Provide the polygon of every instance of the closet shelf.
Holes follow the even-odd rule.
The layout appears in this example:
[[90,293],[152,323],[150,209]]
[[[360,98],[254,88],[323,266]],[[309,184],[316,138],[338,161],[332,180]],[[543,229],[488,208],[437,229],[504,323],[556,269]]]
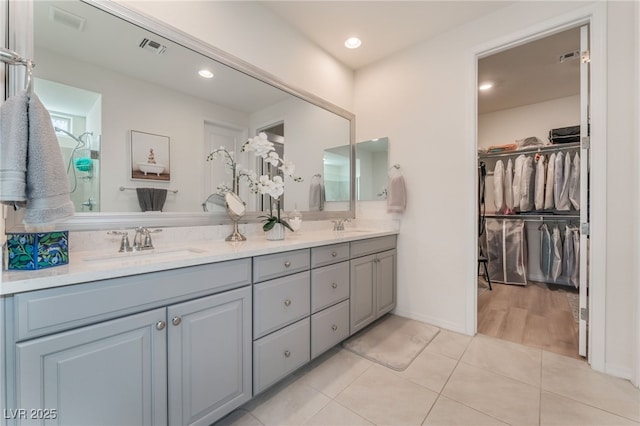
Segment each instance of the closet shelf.
[[573,143],[569,143],[549,145],[538,147],[529,148],[511,151],[507,151],[492,153],[478,153],[478,158],[481,159],[518,156],[522,154],[534,154],[538,152],[555,152],[564,150],[568,150],[579,149],[581,146],[580,142],[575,142]]

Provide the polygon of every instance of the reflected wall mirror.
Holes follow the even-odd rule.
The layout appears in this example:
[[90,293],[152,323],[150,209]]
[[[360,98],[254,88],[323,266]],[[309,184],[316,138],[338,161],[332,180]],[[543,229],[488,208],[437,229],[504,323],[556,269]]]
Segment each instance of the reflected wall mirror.
[[[203,211],[203,203],[221,187],[230,187],[233,180],[224,159],[205,161],[210,152],[222,146],[232,153],[236,163],[258,172],[260,165],[256,158],[240,151],[242,144],[263,129],[282,128],[282,145],[286,159],[295,162],[297,173],[305,180],[301,183],[287,182],[284,211],[292,211],[295,205],[308,220],[354,216],[355,183],[353,177],[354,115],[304,91],[295,89],[254,67],[184,33],[111,2],[65,0],[55,1],[38,0],[34,2],[21,2],[9,13],[20,16],[10,22],[33,22],[32,34],[17,32],[16,38],[33,39],[33,52],[20,52],[34,59],[35,91],[52,115],[68,173],[77,215],[64,224],[69,230],[91,230],[118,227],[139,226],[142,219],[146,226],[177,226],[228,223],[227,214],[220,211]],[[170,138],[171,177],[169,181],[132,179],[132,130]],[[346,146],[346,158],[339,198],[326,202],[322,211],[316,210],[309,197],[313,177],[324,173],[324,150],[338,146]],[[135,190],[138,186],[169,190],[162,212],[141,213]],[[240,183],[237,191],[247,206],[246,221],[256,221],[263,202]],[[7,220],[7,230],[19,229],[21,220],[19,211]],[[10,40],[10,47],[23,46],[25,41]],[[203,69],[214,75],[207,79],[197,73]]]
[[[358,142],[355,146],[355,171],[354,175],[356,199],[360,201],[367,201],[386,200],[387,193],[388,159],[389,141],[387,137]],[[350,145],[344,145],[325,149],[324,154],[324,170],[325,176],[324,183],[327,201],[347,201],[349,196],[347,191],[350,181],[349,167],[350,163]]]

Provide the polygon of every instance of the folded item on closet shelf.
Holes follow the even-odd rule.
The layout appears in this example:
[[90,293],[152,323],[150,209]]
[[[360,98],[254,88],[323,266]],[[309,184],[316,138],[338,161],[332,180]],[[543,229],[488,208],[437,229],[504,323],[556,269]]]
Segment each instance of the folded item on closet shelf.
[[518,145],[515,143],[510,143],[512,144],[497,145],[493,145],[488,147],[487,149],[487,153],[497,153],[507,151],[514,151],[518,149]]
[[22,204],[26,201],[26,181],[28,138],[28,93],[24,91],[7,99],[0,108],[0,202],[11,205]]
[[27,186],[26,192],[27,196],[26,209],[23,222],[28,231],[50,230],[54,223],[74,215],[76,209],[70,199],[69,184],[62,155],[49,113],[36,94],[30,94],[28,106],[28,129],[27,170],[26,174]]
[[523,149],[543,146],[544,142],[540,139],[534,136],[530,137],[529,137],[522,139],[516,141],[517,149]]

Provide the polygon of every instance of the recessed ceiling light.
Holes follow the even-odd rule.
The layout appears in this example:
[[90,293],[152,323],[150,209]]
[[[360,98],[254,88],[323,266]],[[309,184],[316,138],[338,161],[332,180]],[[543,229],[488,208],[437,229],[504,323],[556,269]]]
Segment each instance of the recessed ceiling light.
[[350,37],[344,43],[347,48],[352,49],[358,48],[362,43],[362,41],[357,37]]
[[203,69],[198,72],[201,77],[209,79],[214,77],[214,75],[211,71],[206,69]]
[[493,83],[489,82],[485,82],[487,83],[483,83],[479,86],[479,90],[484,91],[486,91],[492,88],[493,87]]

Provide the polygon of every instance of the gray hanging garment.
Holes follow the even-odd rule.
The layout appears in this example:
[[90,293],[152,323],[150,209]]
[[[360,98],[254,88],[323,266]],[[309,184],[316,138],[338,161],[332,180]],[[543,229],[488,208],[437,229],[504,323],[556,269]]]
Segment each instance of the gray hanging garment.
[[550,155],[547,164],[546,179],[545,192],[545,196],[544,209],[553,209],[555,205],[554,202],[554,186],[555,164],[556,154],[554,153]]
[[544,223],[539,227],[540,233],[540,267],[543,275],[547,280],[551,276],[551,272],[553,255],[553,248],[552,244],[551,235],[546,224]]
[[525,224],[523,220],[492,219],[486,219],[486,231],[485,235],[488,261],[488,270],[491,281],[513,284],[527,285],[526,270],[526,235]]
[[556,206],[556,210],[566,211],[571,209],[571,203],[569,200],[569,190],[572,173],[571,174],[572,165],[571,158],[569,154],[564,155],[564,164],[562,186],[561,192],[559,198],[559,202]]
[[556,154],[554,172],[554,208],[557,209],[560,203],[560,197],[562,190],[563,179],[564,171],[564,153],[560,152]]
[[519,208],[521,212],[531,211],[534,207],[535,177],[535,169],[532,156],[529,156],[525,158],[522,168],[521,184]]
[[573,160],[571,168],[571,177],[569,189],[569,199],[572,205],[575,210],[580,210],[580,157],[578,153],[576,153]]
[[579,287],[580,257],[580,237],[579,230],[574,229],[572,233],[572,237],[574,250],[574,268],[570,278],[570,282],[573,286],[577,288]]
[[558,280],[562,273],[562,241],[561,237],[560,232],[557,226],[554,226],[551,237],[552,241],[552,247],[553,251],[551,271],[551,277],[554,282]]
[[512,213],[514,208],[513,189],[513,163],[511,158],[509,158],[507,164],[505,172],[504,185],[504,193],[505,207],[508,213]]
[[504,200],[504,173],[505,175],[504,166],[502,160],[498,160],[494,168],[493,182],[494,196],[494,203],[497,213],[502,213],[505,205]]
[[512,185],[513,191],[514,209],[519,210],[520,199],[521,195],[521,182],[523,165],[527,156],[521,155],[516,158],[514,165],[513,178]]
[[562,276],[566,278],[568,283],[569,282],[574,270],[575,264],[574,252],[573,231],[569,226],[565,226],[563,246],[563,256],[562,263],[563,267],[562,272]]
[[535,178],[535,191],[534,204],[535,210],[540,210],[544,209],[545,193],[544,194],[545,184],[545,177],[546,168],[545,157],[539,154],[536,165]]

